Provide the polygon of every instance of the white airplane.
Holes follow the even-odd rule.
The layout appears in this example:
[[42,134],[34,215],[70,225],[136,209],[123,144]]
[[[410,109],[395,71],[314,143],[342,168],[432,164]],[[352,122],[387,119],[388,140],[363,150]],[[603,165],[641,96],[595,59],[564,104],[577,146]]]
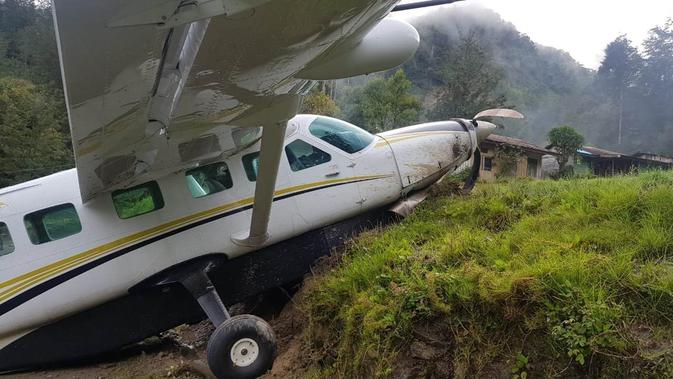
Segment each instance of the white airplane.
[[[208,343],[208,364],[218,378],[243,378],[259,376],[271,367],[276,351],[274,332],[264,320],[250,315],[230,317],[225,305],[302,276],[317,257],[328,252],[331,242],[354,231],[354,219],[369,212],[391,208],[401,209],[419,199],[417,194],[474,156],[477,175],[480,160],[478,145],[496,126],[479,118],[487,116],[520,117],[515,111],[486,110],[472,120],[458,119],[413,126],[373,135],[346,122],[322,116],[296,115],[302,98],[316,81],[359,75],[397,67],[414,54],[420,36],[410,24],[385,17],[396,8],[397,0],[54,0],[53,10],[77,168],[0,190],[0,372],[39,368],[117,349],[181,324],[195,322],[207,316],[217,328]],[[428,1],[405,8],[452,1]]]

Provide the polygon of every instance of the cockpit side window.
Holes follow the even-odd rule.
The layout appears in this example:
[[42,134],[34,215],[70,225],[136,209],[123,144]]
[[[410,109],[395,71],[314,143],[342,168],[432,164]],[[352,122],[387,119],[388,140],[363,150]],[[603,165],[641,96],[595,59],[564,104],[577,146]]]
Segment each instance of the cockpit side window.
[[189,170],[185,174],[188,188],[194,198],[198,198],[203,197],[223,191],[232,188],[233,184],[232,177],[227,164],[223,162],[219,162]]
[[364,130],[346,122],[340,120],[324,117],[317,117],[309,127],[309,132],[314,136],[350,154],[358,152],[364,149],[373,142],[374,136]]
[[0,222],[0,256],[6,255],[12,253],[15,249],[13,241],[8,228],[5,223]]
[[298,139],[285,146],[285,151],[291,170],[295,172],[310,168],[331,161],[331,156],[327,153],[302,140]]

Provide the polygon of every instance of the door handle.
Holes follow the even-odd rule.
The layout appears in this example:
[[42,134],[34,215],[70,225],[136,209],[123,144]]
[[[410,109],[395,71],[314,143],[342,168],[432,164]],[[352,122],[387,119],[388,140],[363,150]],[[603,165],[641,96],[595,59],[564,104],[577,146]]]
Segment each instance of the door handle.
[[326,177],[334,177],[339,175],[341,173],[338,171],[330,173],[329,173],[324,176]]

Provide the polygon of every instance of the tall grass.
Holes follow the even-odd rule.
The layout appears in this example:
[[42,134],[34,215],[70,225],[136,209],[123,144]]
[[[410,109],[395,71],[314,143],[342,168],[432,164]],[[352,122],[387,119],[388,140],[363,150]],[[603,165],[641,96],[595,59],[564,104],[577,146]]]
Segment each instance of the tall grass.
[[309,319],[306,336],[312,352],[311,364],[320,375],[334,375],[338,377],[389,376],[409,354],[409,345],[418,339],[418,329],[431,330],[444,358],[449,357],[451,374],[458,377],[487,376],[586,376],[602,377],[653,376],[673,376],[672,344],[673,307],[673,173],[653,172],[616,178],[551,181],[525,181],[480,185],[469,198],[439,194],[422,205],[412,216],[395,226],[361,236],[348,248],[339,267],[312,282],[303,300]]

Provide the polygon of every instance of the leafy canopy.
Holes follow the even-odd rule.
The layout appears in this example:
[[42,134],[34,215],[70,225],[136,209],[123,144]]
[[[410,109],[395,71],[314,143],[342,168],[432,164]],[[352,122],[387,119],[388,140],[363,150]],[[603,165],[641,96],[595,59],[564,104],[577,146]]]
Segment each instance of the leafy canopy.
[[546,148],[555,148],[561,155],[559,162],[560,166],[560,170],[562,172],[570,157],[574,155],[577,150],[581,148],[584,142],[584,137],[571,127],[569,126],[561,126],[552,129],[549,133],[548,136],[550,143]]
[[457,46],[446,53],[443,65],[438,68],[436,73],[441,83],[437,91],[437,102],[432,112],[433,118],[444,119],[448,117],[472,117],[484,109],[495,108],[505,105],[505,97],[497,93],[498,86],[503,78],[502,72],[494,66],[492,58],[482,46],[475,35],[469,35],[459,41]]
[[602,86],[608,91],[610,96],[615,97],[619,95],[627,86],[631,85],[636,78],[642,64],[642,58],[629,39],[628,40],[624,34],[608,44],[605,50],[605,57],[602,62],[597,74],[597,79]]
[[340,110],[335,101],[326,93],[322,91],[317,91],[308,95],[304,100],[301,110],[302,113],[321,115],[333,117],[337,116],[339,114]]
[[60,132],[59,128],[64,122],[59,103],[43,93],[33,84],[25,80],[10,78],[0,78],[0,187],[6,186],[52,173],[71,166],[71,155],[66,144],[68,137]]
[[421,109],[421,103],[410,91],[412,85],[403,70],[398,70],[390,78],[377,78],[368,83],[363,89],[356,107],[356,111],[361,114],[366,129],[373,132],[379,132],[411,124],[418,121]]

